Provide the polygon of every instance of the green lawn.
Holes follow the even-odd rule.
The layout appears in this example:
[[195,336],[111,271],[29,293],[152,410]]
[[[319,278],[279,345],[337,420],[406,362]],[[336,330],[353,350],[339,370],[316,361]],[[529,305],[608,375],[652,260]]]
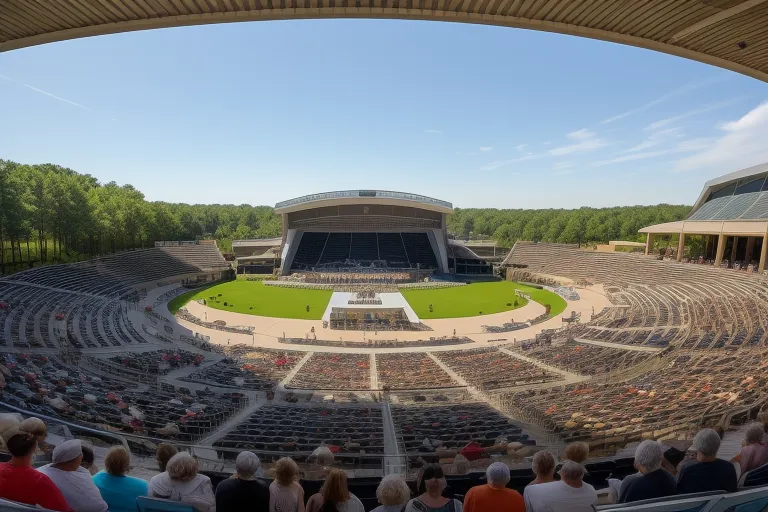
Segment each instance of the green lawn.
[[[205,299],[208,306],[217,309],[247,314],[272,317],[317,320],[321,319],[330,299],[332,292],[328,290],[311,290],[266,286],[261,282],[238,280],[217,285],[203,290],[197,290],[174,299],[169,305],[169,310],[174,313],[172,306],[177,309],[190,300]],[[309,312],[305,309],[309,304]]]
[[[524,306],[528,301],[515,295],[515,288],[529,294],[533,300],[543,305],[550,304],[552,316],[558,315],[566,309],[566,301],[556,294],[509,281],[502,282],[476,283],[460,287],[420,290],[402,290],[403,295],[420,318],[425,319],[453,318],[492,314],[517,309],[514,305],[516,298],[518,302],[518,308]],[[429,304],[433,305],[433,312],[429,311]],[[515,320],[522,321],[527,319],[521,318]]]

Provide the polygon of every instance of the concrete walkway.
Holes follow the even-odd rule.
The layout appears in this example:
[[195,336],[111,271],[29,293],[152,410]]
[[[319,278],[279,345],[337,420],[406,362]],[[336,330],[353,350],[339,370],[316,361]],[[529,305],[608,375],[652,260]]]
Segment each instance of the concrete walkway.
[[214,442],[225,436],[241,423],[249,418],[252,414],[266,403],[264,400],[256,400],[252,399],[251,403],[245,408],[237,414],[233,416],[227,421],[220,426],[208,436],[199,441],[197,444],[203,446],[212,446]]
[[430,352],[426,352],[427,357],[428,356],[460,386],[467,387],[468,391],[469,389],[476,391],[474,387],[470,386],[470,384],[447,365],[440,360],[434,355]]
[[376,358],[374,353],[370,353],[370,361],[369,365],[370,371],[370,390],[378,390],[379,388],[378,376],[377,363]]
[[387,400],[385,400],[382,405],[383,437],[385,458],[384,459],[384,475],[395,474],[399,474],[405,476],[407,469],[404,457],[400,450],[400,446],[391,413],[391,409]]
[[315,352],[308,352],[294,367],[279,384],[283,388],[290,382],[306,363],[309,359]]

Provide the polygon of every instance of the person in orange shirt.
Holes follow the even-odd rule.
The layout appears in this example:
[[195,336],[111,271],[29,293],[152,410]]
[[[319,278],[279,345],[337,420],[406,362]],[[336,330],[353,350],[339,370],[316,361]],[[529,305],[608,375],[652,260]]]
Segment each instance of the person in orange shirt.
[[516,490],[505,488],[510,479],[510,471],[507,465],[499,461],[490,465],[486,472],[487,484],[473,487],[468,491],[465,497],[463,512],[525,512],[525,505],[522,496]]

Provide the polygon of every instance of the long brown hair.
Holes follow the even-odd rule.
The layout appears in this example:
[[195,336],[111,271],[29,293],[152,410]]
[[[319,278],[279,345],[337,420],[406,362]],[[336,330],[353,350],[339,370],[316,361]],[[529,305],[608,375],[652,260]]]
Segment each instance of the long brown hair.
[[350,495],[347,484],[347,476],[345,472],[339,469],[331,469],[321,490],[323,498],[323,512],[335,512],[337,509],[337,504],[345,502],[350,499]]

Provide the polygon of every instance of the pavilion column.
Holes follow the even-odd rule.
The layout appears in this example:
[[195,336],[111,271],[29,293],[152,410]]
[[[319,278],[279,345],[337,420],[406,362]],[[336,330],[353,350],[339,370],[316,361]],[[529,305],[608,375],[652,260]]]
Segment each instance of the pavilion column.
[[739,237],[734,235],[730,259],[729,263],[732,267],[736,258],[736,257],[738,245],[738,241]]
[[718,238],[718,242],[716,251],[715,266],[718,267],[721,265],[724,253],[725,248],[726,236],[721,233]]
[[645,250],[645,256],[649,255],[651,250],[652,250],[653,236],[651,233],[647,233],[647,238]]
[[685,240],[685,235],[683,231],[682,233],[681,231],[679,240],[677,253],[676,257],[676,261],[679,262],[682,260],[684,250]]
[[763,242],[762,246],[760,259],[759,263],[758,272],[762,274],[765,268],[766,264],[766,258],[768,254],[768,233],[766,233],[763,238]]
[[747,240],[745,255],[745,263],[748,264],[752,261],[752,255],[756,239],[756,237],[749,236]]

